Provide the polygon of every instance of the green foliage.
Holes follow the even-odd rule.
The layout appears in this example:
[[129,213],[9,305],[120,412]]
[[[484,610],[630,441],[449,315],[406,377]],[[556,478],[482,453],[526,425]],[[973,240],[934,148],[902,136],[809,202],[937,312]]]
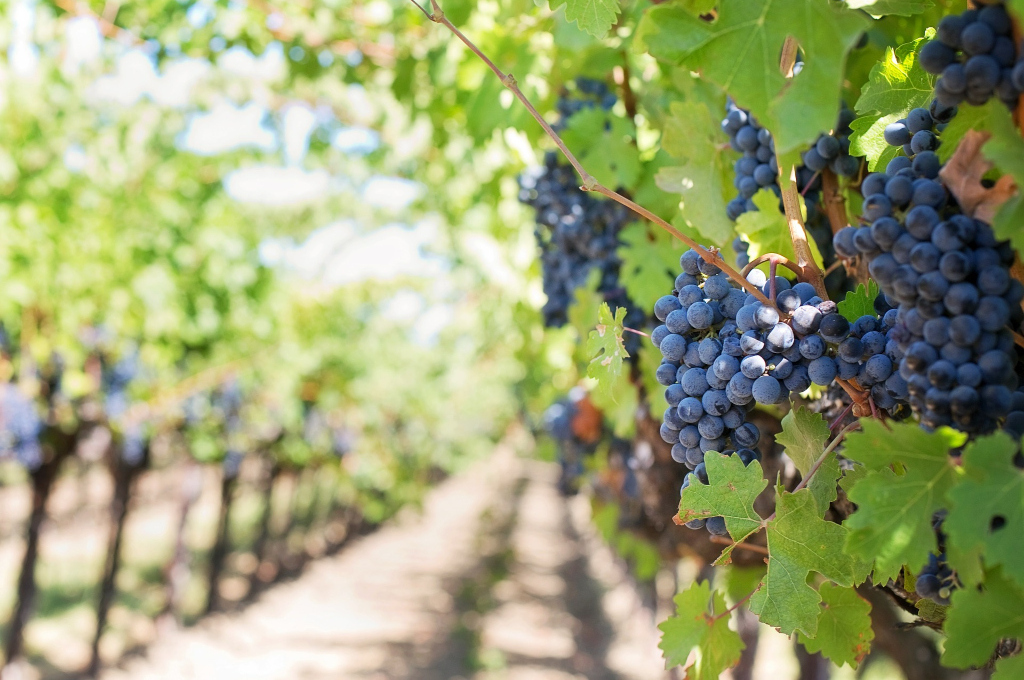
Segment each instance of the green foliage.
[[[749,110],[773,133],[778,153],[792,162],[800,148],[815,139],[819,133],[832,129],[839,111],[840,87],[846,56],[865,27],[865,21],[857,13],[834,4],[805,0],[724,0],[718,3],[718,19],[710,24],[673,5],[661,5],[648,11],[638,29],[638,39],[655,58],[685,65],[721,87],[741,106]],[[789,82],[780,71],[779,60],[785,39],[793,36],[804,54],[805,64],[800,76]]]
[[[992,135],[983,147],[983,154],[993,162],[1000,171],[1013,177],[1018,187],[1024,186],[1024,142],[1009,113],[1004,107],[997,107],[994,101],[988,110],[989,114],[987,121]],[[1020,227],[1024,214],[1024,195],[1019,192],[1008,200],[1000,208],[993,222],[993,228],[998,238],[1010,240],[1013,247],[1019,251],[1024,247],[1024,235]]]
[[576,23],[580,29],[596,37],[602,37],[607,33],[614,23],[619,12],[619,3],[615,0],[552,0],[551,5],[554,10],[565,4],[565,15],[568,20]]
[[767,523],[769,559],[767,573],[759,589],[750,600],[750,610],[759,615],[762,622],[777,628],[788,635],[798,631],[809,637],[816,637],[822,597],[807,581],[811,573],[818,573],[842,586],[849,587],[863,581],[867,571],[862,563],[843,554],[843,546],[848,534],[846,527],[823,520],[815,499],[808,488],[790,494],[778,488],[777,493],[776,517]]
[[[782,420],[783,431],[776,436],[776,442],[784,446],[786,453],[805,479],[810,474],[816,462],[823,454],[830,435],[830,428],[824,417],[805,407],[800,407],[791,410]],[[807,487],[815,498],[818,509],[823,515],[837,495],[836,486],[840,473],[835,453],[830,451],[829,456],[823,461],[808,483]]]
[[621,245],[618,252],[622,261],[620,271],[620,279],[630,299],[642,309],[653,309],[654,303],[661,297],[672,292],[676,272],[679,268],[679,258],[683,250],[682,244],[662,229],[651,227],[645,222],[636,221],[630,224],[620,232]]
[[1002,574],[1024,589],[1024,545],[1020,540],[1024,532],[1024,473],[1013,464],[1018,445],[1006,434],[998,433],[970,443],[963,453],[964,478],[947,493],[951,506],[943,527],[949,539],[960,554],[968,554],[976,550],[983,554],[985,565],[990,568],[1002,566]]
[[[792,260],[796,259],[795,250],[789,237],[788,223],[784,214],[779,210],[779,200],[772,192],[762,189],[752,199],[759,210],[743,213],[737,221],[736,230],[749,244],[748,251],[752,259],[765,253],[775,253]],[[808,244],[815,262],[822,266],[822,257],[813,239],[809,239]]]
[[672,102],[670,116],[665,122],[661,147],[680,163],[662,168],[656,177],[658,186],[665,191],[681,195],[680,216],[689,227],[713,244],[725,243],[732,237],[733,227],[726,214],[724,175],[732,168],[722,142],[722,135],[717,119],[704,103],[696,101]]
[[899,149],[889,146],[885,141],[883,135],[886,126],[906,116],[912,108],[927,107],[932,98],[932,77],[921,68],[917,59],[918,52],[934,33],[930,31],[923,37],[894,49],[888,48],[883,60],[871,70],[869,81],[863,88],[854,108],[859,116],[851,125],[850,154],[866,156],[871,170],[883,169],[888,162],[899,153]]
[[724,597],[718,592],[713,593],[707,582],[699,582],[675,596],[676,614],[659,625],[663,635],[658,647],[663,650],[667,668],[685,664],[692,653],[696,651],[695,661],[687,669],[687,678],[694,680],[716,680],[724,670],[737,662],[744,645],[738,634],[730,628]]
[[612,188],[631,188],[639,179],[641,167],[637,149],[633,142],[635,132],[633,124],[625,118],[608,114],[596,107],[577,112],[569,119],[567,128],[562,135],[563,140],[578,159],[597,181]]
[[611,397],[615,396],[610,391],[616,380],[622,373],[624,359],[630,357],[625,349],[622,337],[622,327],[626,312],[625,308],[617,308],[613,316],[607,303],[602,303],[598,313],[598,322],[596,328],[590,332],[586,350],[592,357],[587,370],[587,376],[599,381],[594,393]]
[[875,315],[873,302],[879,293],[879,289],[874,280],[869,280],[867,288],[862,284],[858,284],[856,290],[847,293],[844,299],[838,303],[838,311],[847,319],[852,322],[865,315]]
[[755,461],[745,467],[738,456],[728,456],[709,452],[704,456],[710,485],[699,484],[695,479],[681,494],[679,520],[684,523],[694,519],[723,516],[731,537],[738,542],[762,527],[762,520],[753,507],[754,501],[767,485],[760,464]]
[[942,657],[943,663],[955,668],[966,668],[987,663],[1000,640],[1004,638],[1024,638],[1024,620],[1020,617],[1024,607],[1024,593],[998,570],[986,573],[984,588],[968,588],[955,590],[951,597],[952,603],[944,627],[947,637]]
[[840,587],[825,581],[818,590],[822,599],[816,637],[810,638],[802,633],[798,633],[798,639],[810,653],[821,653],[838,665],[850,665],[855,669],[870,650],[870,642],[874,637],[870,617],[871,605],[857,594],[856,589]]
[[843,455],[864,465],[869,471],[848,493],[850,500],[857,504],[857,510],[844,524],[851,529],[846,546],[848,554],[874,563],[874,578],[877,583],[896,577],[904,564],[915,565],[925,564],[929,552],[936,549],[936,540],[931,521],[934,513],[945,506],[945,495],[956,481],[959,473],[948,451],[964,441],[961,434],[945,429],[928,434],[912,422],[886,424],[864,419],[861,431],[847,435]]

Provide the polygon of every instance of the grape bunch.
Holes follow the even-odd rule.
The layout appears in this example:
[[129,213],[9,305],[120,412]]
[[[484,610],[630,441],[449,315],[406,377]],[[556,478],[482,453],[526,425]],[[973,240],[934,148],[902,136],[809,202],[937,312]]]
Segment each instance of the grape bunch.
[[957,588],[956,576],[947,562],[945,550],[945,536],[941,528],[946,514],[944,510],[936,513],[932,521],[933,528],[937,536],[939,552],[930,554],[927,564],[920,571],[915,583],[915,590],[919,596],[929,599],[942,606],[950,606],[950,594]]
[[[727,104],[726,116],[720,126],[729,135],[730,147],[743,154],[734,164],[734,184],[739,194],[727,204],[727,215],[734,221],[743,213],[758,210],[752,198],[760,189],[768,189],[781,198],[781,191],[777,181],[778,165],[773,138],[769,130],[761,126],[749,112],[737,106],[730,100]],[[860,159],[849,155],[850,124],[856,116],[844,103],[834,133],[821,135],[803,155],[803,165],[797,169],[797,185],[808,205],[808,221],[813,222],[820,196],[821,184],[818,173],[829,167],[838,176],[853,177],[859,171]]]
[[133,348],[129,350],[118,360],[112,364],[108,363],[105,355],[101,355],[102,371],[102,386],[105,397],[105,410],[109,418],[118,418],[127,410],[129,402],[128,387],[138,374],[139,370],[139,359],[137,350]]
[[936,37],[923,46],[920,52],[920,64],[925,71],[939,76],[934,85],[935,98],[942,106],[953,107],[965,101],[972,105],[981,106],[994,96],[1013,110],[1024,87],[1024,61],[1018,60],[1016,46],[1013,39],[1011,20],[1002,3],[996,3],[944,17],[938,25]]
[[[851,324],[831,301],[823,301],[810,283],[793,283],[779,275],[771,283],[762,271],[752,270],[746,278],[776,304],[769,307],[731,281],[721,270],[690,250],[681,256],[682,273],[676,278],[674,292],[657,300],[654,315],[663,323],[652,331],[651,339],[664,356],[655,376],[664,387],[667,405],[660,436],[672,446],[673,459],[691,469],[683,488],[694,481],[708,484],[703,455],[709,451],[740,455],[746,464],[759,456],[754,449],[760,436],[756,427],[745,416],[753,404],[776,405],[814,385],[828,386],[837,378],[858,379],[876,395],[876,406],[895,410],[905,397],[906,384],[894,369],[899,358],[892,338],[896,314],[892,309],[885,317],[865,316]],[[724,532],[723,520],[711,518],[706,523],[712,533]],[[695,529],[705,524],[701,519],[690,523]]]
[[[862,183],[864,227],[846,227],[834,236],[835,251],[845,258],[866,257],[869,272],[897,313],[890,335],[901,355],[897,371],[906,383],[909,404],[928,428],[950,425],[968,433],[987,433],[1008,420],[1011,426],[1024,429],[1024,393],[1016,393],[1019,382],[1015,372],[1017,360],[1012,333],[1005,326],[1020,323],[1024,287],[1008,274],[1015,255],[1008,242],[998,242],[988,224],[962,214],[939,178],[940,163],[934,151],[919,147],[913,160],[899,155],[890,162],[884,171],[867,176]],[[930,112],[916,108],[906,119],[909,129]],[[911,137],[917,140],[924,127]]]
[[21,392],[14,383],[6,383],[0,389],[0,456],[5,457],[11,456],[30,471],[38,470],[43,461],[40,439],[43,423],[32,401]]
[[535,234],[540,248],[544,291],[548,299],[542,310],[547,327],[560,327],[568,321],[568,309],[574,299],[575,289],[585,285],[592,270],[596,268],[601,273],[597,291],[603,293],[611,306],[627,307],[627,326],[644,324],[644,314],[627,300],[619,281],[620,260],[617,253],[619,231],[633,219],[629,210],[616,202],[597,198],[578,188],[576,174],[570,165],[560,164],[554,152],[546,154],[545,165],[538,171],[529,171],[520,176],[520,201],[535,208],[537,227]]
[[556,106],[560,119],[556,129],[561,129],[569,118],[576,113],[590,108],[599,107],[604,110],[610,110],[617,101],[616,95],[610,91],[606,83],[602,81],[588,78],[581,77],[575,79],[575,90],[572,96],[567,96],[566,92],[562,93],[557,102]]

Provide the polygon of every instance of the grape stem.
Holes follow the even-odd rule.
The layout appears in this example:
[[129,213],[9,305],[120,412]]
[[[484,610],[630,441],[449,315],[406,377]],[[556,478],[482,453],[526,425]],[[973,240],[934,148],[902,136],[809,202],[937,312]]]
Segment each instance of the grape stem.
[[630,332],[635,334],[641,336],[649,338],[650,336],[648,333],[628,327],[624,326],[622,328],[624,332]]
[[848,425],[840,431],[825,449],[821,455],[812,466],[808,473],[794,489],[793,494],[805,487],[813,476],[820,468],[823,463],[845,437],[850,432],[861,427],[859,420]]
[[[788,182],[780,182],[784,209],[798,265],[803,280],[812,284],[818,296],[825,300],[829,299],[822,274],[814,260],[809,245],[800,210],[800,196],[796,184],[796,166],[792,165],[788,170]],[[780,68],[783,74],[788,78],[792,77],[797,51],[797,43],[791,35],[786,37],[783,47]]]
[[744,604],[762,587],[760,583],[754,589],[727,609],[721,613],[710,617],[707,617],[712,621],[716,621],[729,615]]
[[728,546],[732,546],[736,549],[741,549],[767,556],[770,554],[766,547],[742,542],[736,542],[724,536],[710,535],[710,542],[717,544]]
[[801,272],[800,268],[794,263],[784,256],[774,253],[765,253],[757,257],[742,269],[741,274],[744,276],[748,275],[755,267],[765,262],[769,262],[773,264],[780,264],[789,269],[799,276]]
[[725,261],[717,248],[706,248],[681,232],[666,221],[640,205],[603,185],[590,175],[551,126],[540,114],[520,89],[514,76],[503,72],[467,37],[447,18],[436,0],[430,0],[432,12],[428,11],[415,0],[410,0],[430,21],[445,26],[483,62],[515,96],[551,139],[580,176],[582,183],[581,190],[598,193],[617,202],[658,226],[693,249],[703,260],[715,266],[766,306],[775,307],[774,303]]

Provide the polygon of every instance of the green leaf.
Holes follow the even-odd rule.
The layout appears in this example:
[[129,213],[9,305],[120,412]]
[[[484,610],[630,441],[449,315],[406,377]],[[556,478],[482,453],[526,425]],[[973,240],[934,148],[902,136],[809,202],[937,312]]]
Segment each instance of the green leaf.
[[863,316],[868,315],[875,316],[873,300],[878,296],[879,289],[874,280],[870,280],[866,289],[864,284],[859,284],[856,290],[847,293],[843,301],[838,303],[838,311],[848,320],[852,322]]
[[984,588],[963,588],[955,590],[951,597],[952,605],[949,609],[944,628],[947,637],[941,661],[945,665],[957,668],[985,665],[1002,638],[1024,638],[1024,593],[997,570],[986,573]]
[[[805,407],[800,407],[792,410],[782,419],[782,433],[776,435],[776,442],[785,447],[785,451],[804,478],[809,474],[814,464],[823,453],[830,435],[830,431],[827,421],[820,415]],[[840,472],[834,451],[819,467],[807,486],[816,500],[817,506],[822,516],[837,496],[837,482]]]
[[[779,209],[778,198],[770,191],[762,189],[752,199],[759,210],[745,212],[737,219],[736,230],[750,245],[748,252],[752,259],[766,253],[776,253],[794,261],[797,259],[789,234],[788,224],[784,214]],[[822,267],[823,261],[814,239],[808,239],[813,258]]]
[[[1024,141],[1017,130],[1009,113],[1004,106],[992,109],[988,121],[992,137],[982,146],[983,154],[994,163],[997,169],[1013,177],[1018,188],[1024,187]],[[1009,239],[1016,250],[1024,250],[1024,231],[1020,227],[1021,223],[1020,219],[1024,213],[1022,207],[1021,194],[1016,195],[1001,207],[994,220],[993,227],[997,237],[1001,239]]]
[[681,194],[680,215],[685,222],[713,244],[724,244],[732,238],[733,225],[727,216],[724,195],[723,171],[732,167],[721,142],[722,136],[718,120],[702,102],[674,102],[671,107],[671,116],[664,122],[662,148],[682,164],[662,168],[655,179],[664,191]]
[[553,10],[565,4],[565,15],[568,20],[577,24],[580,29],[596,37],[601,37],[605,36],[614,23],[619,12],[619,4],[614,0],[553,0],[550,4]]
[[629,223],[618,235],[622,244],[617,252],[622,260],[620,279],[630,298],[641,308],[651,310],[658,299],[673,290],[675,274],[679,268],[679,258],[683,251],[683,244],[661,229],[651,228],[645,220]]
[[887,15],[908,16],[921,13],[933,7],[934,3],[930,0],[846,0],[846,5],[852,9],[859,9],[864,11],[876,18]]
[[856,589],[841,587],[829,582],[824,582],[818,592],[822,599],[817,632],[815,638],[810,638],[802,633],[797,634],[799,641],[809,653],[821,653],[838,665],[848,664],[855,669],[870,650],[870,643],[874,636],[870,617],[871,605],[857,594]]
[[965,477],[958,485],[950,490],[947,495],[951,505],[944,526],[948,539],[961,552],[968,552],[981,547],[986,567],[1002,566],[1002,573],[1024,588],[1024,472],[1015,466],[1013,460],[1016,453],[1016,443],[1006,433],[997,433],[971,443],[963,453],[962,460]]
[[844,554],[842,548],[848,532],[845,527],[822,519],[811,491],[806,488],[790,495],[780,488],[777,497],[776,516],[767,526],[769,558],[767,573],[761,587],[750,600],[750,610],[759,615],[762,622],[777,628],[787,636],[798,630],[810,637],[816,636],[821,596],[806,582],[813,571],[843,586],[852,586],[864,578],[864,565]]
[[[848,496],[859,508],[844,523],[851,530],[845,547],[848,553],[874,563],[876,582],[895,578],[904,564],[915,566],[925,563],[929,552],[936,549],[936,539],[931,522],[933,513],[945,506],[945,495],[957,479],[958,471],[948,453],[950,449],[963,443],[964,435],[945,428],[929,434],[913,422],[883,424],[879,421],[863,419],[861,431],[846,436],[843,455],[866,466],[869,472],[851,488]],[[904,472],[899,476],[890,469],[891,465],[903,466]]]
[[623,373],[623,360],[629,357],[622,340],[622,327],[626,312],[626,308],[617,308],[614,317],[607,303],[602,303],[598,313],[598,322],[595,330],[591,331],[587,344],[587,352],[592,358],[587,369],[588,377],[595,378],[598,382],[595,393],[601,394],[614,400],[615,396],[611,391],[617,380]]
[[1024,654],[1018,654],[1015,656],[1007,658],[1003,658],[996,662],[994,672],[990,680],[1019,680],[1024,677]]
[[[751,111],[773,134],[779,155],[792,154],[815,139],[819,133],[832,129],[837,119],[846,57],[866,26],[866,20],[856,12],[835,4],[811,0],[721,0],[718,4],[718,19],[709,23],[672,4],[659,5],[647,11],[638,28],[636,40],[658,59],[682,64],[725,89],[737,104]],[[782,75],[779,64],[783,43],[788,36],[795,37],[804,56],[805,66],[799,75],[791,80]]]
[[710,484],[706,485],[694,482],[681,492],[679,519],[684,523],[694,519],[718,516],[724,517],[727,529],[737,543],[761,527],[762,519],[754,509],[753,504],[758,495],[766,488],[768,482],[764,478],[760,462],[754,461],[745,467],[738,456],[728,456],[709,451],[704,457]]
[[911,109],[918,107],[927,108],[933,96],[932,77],[919,66],[917,52],[934,34],[934,29],[929,29],[923,37],[894,49],[888,48],[883,60],[873,68],[854,109],[860,116],[851,124],[850,151],[852,155],[866,156],[871,171],[880,168],[899,153],[899,149],[888,145],[884,140],[884,130],[887,125],[906,116]]
[[958,107],[958,113],[947,125],[940,135],[941,143],[936,153],[944,164],[955,152],[967,130],[986,131],[991,129],[993,117],[998,115],[1009,116],[1008,112],[1004,104],[996,98],[981,106],[966,106]]
[[733,602],[738,602],[749,595],[754,589],[758,587],[766,572],[766,565],[763,563],[750,566],[740,566],[732,565],[723,568],[725,572],[725,587],[727,597]]
[[781,421],[782,432],[776,436],[776,442],[785,447],[785,451],[802,475],[806,476],[823,452],[830,435],[830,430],[827,422],[821,414],[813,412],[808,408],[802,406],[791,410]]
[[662,356],[659,350],[644,338],[639,350],[639,360],[642,379],[648,395],[647,404],[651,414],[656,419],[661,419],[668,407],[668,403],[661,396],[665,388],[657,381],[656,372],[662,361]]
[[640,177],[641,167],[638,150],[633,141],[636,130],[630,121],[620,116],[611,115],[602,109],[595,107],[580,111],[569,118],[567,126],[561,136],[566,144],[597,181],[611,188],[621,188],[632,189]]
[[677,613],[659,625],[662,635],[659,647],[663,652],[667,668],[685,664],[695,650],[695,660],[687,669],[686,680],[717,680],[722,672],[736,663],[745,645],[738,634],[729,628],[729,616],[722,615],[727,609],[724,597],[717,591],[712,593],[707,581],[694,584],[674,597]]

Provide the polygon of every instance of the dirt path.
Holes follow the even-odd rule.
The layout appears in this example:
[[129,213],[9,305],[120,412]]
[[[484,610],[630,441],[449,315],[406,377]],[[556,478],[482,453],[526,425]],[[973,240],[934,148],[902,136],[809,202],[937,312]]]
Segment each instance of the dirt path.
[[446,481],[429,495],[422,514],[409,512],[334,556],[314,563],[299,580],[274,588],[242,613],[213,616],[192,629],[172,633],[154,644],[145,656],[102,674],[106,680],[207,678],[221,680],[333,680],[353,678],[372,680],[516,680],[523,679],[654,680],[665,677],[653,623],[609,554],[590,533],[585,499],[564,500],[555,490],[555,470],[547,465],[518,459],[510,450],[501,449],[490,460]]

